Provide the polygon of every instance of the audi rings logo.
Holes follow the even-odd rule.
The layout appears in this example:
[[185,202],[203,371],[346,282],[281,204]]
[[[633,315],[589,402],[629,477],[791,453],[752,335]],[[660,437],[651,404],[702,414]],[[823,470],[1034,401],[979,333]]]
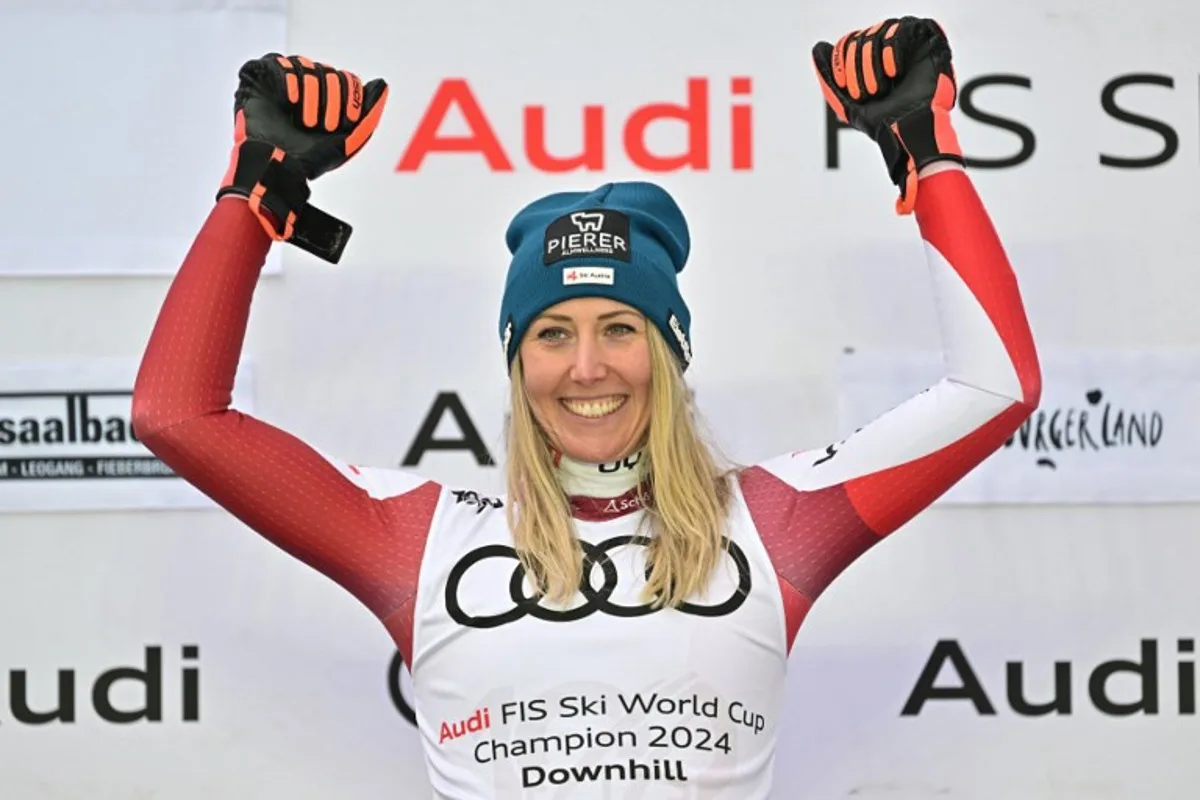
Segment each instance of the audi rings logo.
[[412,696],[411,675],[399,651],[395,651],[389,666],[387,680],[390,699],[398,712],[407,722],[415,727],[417,723]]
[[[618,585],[618,571],[607,553],[624,545],[647,546],[651,541],[648,537],[624,535],[611,538],[596,545],[580,540],[583,552],[581,591],[585,602],[578,606],[561,610],[546,608],[540,605],[541,595],[526,596],[524,584],[526,574],[514,549],[504,545],[488,545],[471,551],[452,568],[446,585],[446,610],[459,625],[481,629],[495,628],[517,621],[527,616],[550,622],[574,622],[598,612],[611,616],[629,618],[652,614],[659,610],[648,604],[630,606],[613,603],[610,599]],[[459,599],[459,587],[471,566],[492,558],[510,559],[517,562],[509,582],[509,593],[515,607],[500,614],[474,616],[463,609]],[[723,538],[723,542],[738,571],[738,585],[729,598],[715,605],[699,605],[685,602],[677,609],[683,613],[699,616],[718,617],[733,613],[743,604],[751,588],[751,574],[748,560],[738,544]],[[597,567],[604,580],[598,589],[592,585],[592,577]]]

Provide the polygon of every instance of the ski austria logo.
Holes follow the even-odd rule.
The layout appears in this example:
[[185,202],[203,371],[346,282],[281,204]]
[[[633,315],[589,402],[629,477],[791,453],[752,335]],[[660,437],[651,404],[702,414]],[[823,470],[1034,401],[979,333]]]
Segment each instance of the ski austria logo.
[[593,284],[600,285],[614,285],[614,269],[605,267],[580,267],[578,268],[565,268],[563,272],[563,285]]
[[590,209],[573,212],[555,220],[547,226],[544,243],[543,262],[547,266],[568,258],[593,256],[630,263],[630,224],[628,216],[622,213],[609,210]]
[[135,436],[130,418],[132,392],[128,390],[81,390],[47,391],[0,391],[0,480],[103,479],[175,477],[173,471],[154,456],[148,455]]

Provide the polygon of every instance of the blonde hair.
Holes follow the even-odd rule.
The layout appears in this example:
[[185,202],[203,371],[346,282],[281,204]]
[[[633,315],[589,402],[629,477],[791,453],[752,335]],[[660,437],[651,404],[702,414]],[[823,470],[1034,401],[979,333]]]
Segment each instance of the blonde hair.
[[[675,357],[655,326],[647,325],[651,365],[650,417],[638,466],[640,485],[650,490],[638,494],[652,533],[646,555],[651,568],[642,599],[656,607],[677,606],[705,587],[711,574],[723,557],[726,521],[732,498],[731,470],[721,470],[712,451],[702,438],[690,396]],[[582,577],[582,550],[576,537],[569,499],[554,474],[554,457],[548,437],[536,420],[525,388],[519,354],[511,371],[511,413],[507,428],[507,516],[517,554],[535,588],[553,602],[566,603],[578,590]]]

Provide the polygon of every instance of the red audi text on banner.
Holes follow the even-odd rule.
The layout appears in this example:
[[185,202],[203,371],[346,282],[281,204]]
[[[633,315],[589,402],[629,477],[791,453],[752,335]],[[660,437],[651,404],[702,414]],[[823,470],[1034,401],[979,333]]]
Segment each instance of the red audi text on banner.
[[[663,173],[687,169],[703,172],[713,167],[709,126],[715,124],[709,77],[688,77],[685,102],[652,101],[633,109],[621,126],[625,155],[632,165],[649,172]],[[399,172],[417,172],[429,155],[474,153],[482,156],[491,171],[509,172],[515,169],[510,149],[496,133],[485,110],[466,79],[443,79],[424,111],[395,170]],[[607,167],[609,144],[606,140],[606,106],[585,104],[582,108],[582,143],[572,153],[550,153],[546,140],[546,124],[548,113],[570,113],[570,110],[549,109],[544,105],[527,105],[522,108],[524,157],[530,167],[541,172],[600,171]],[[753,127],[751,99],[752,81],[750,77],[734,77],[729,80],[730,103],[726,117],[720,124],[728,124],[730,149],[727,158],[717,163],[739,172],[753,168]],[[656,124],[683,125],[687,132],[686,148],[679,152],[652,152],[646,141],[648,128]],[[447,116],[464,119],[469,132],[465,136],[441,133]]]

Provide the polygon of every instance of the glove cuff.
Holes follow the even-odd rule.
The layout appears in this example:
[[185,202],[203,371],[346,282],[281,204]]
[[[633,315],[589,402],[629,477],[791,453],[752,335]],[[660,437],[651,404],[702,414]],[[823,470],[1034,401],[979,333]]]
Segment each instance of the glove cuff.
[[923,106],[888,125],[880,127],[876,139],[884,158],[890,178],[900,191],[896,204],[896,212],[901,215],[910,214],[915,207],[919,171],[928,164],[942,160],[949,160],[965,166],[965,162],[947,110],[936,106]]
[[246,197],[250,208],[272,239],[291,243],[331,263],[338,263],[352,229],[349,225],[308,204],[311,193],[303,164],[268,142],[246,139],[234,147],[228,171],[216,199],[232,194]]
[[280,149],[267,142],[255,140],[245,140],[235,147],[231,160],[230,170],[217,195],[217,200],[231,194],[246,197],[251,208],[272,238],[278,241],[288,241],[294,234],[295,224],[311,193],[301,167]]

